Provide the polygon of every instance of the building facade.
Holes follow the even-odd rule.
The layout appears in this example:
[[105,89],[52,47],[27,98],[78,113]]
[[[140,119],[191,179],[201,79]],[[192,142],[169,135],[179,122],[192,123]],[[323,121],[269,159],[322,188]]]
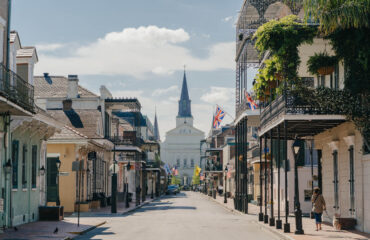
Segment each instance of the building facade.
[[171,167],[177,167],[182,184],[187,185],[191,183],[195,165],[200,165],[200,142],[204,137],[204,133],[193,126],[193,117],[191,113],[191,102],[188,91],[186,73],[184,72],[181,95],[179,102],[178,114],[176,118],[176,128],[173,129],[167,132],[165,140],[161,146],[161,159]]

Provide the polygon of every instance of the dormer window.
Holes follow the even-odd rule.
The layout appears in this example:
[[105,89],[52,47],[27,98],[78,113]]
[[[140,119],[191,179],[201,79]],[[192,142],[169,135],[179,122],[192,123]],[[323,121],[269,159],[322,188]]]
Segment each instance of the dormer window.
[[18,75],[24,80],[27,82],[29,82],[28,75],[29,77],[29,65],[26,63],[20,63],[22,64],[17,64],[17,71],[16,69],[17,75]]

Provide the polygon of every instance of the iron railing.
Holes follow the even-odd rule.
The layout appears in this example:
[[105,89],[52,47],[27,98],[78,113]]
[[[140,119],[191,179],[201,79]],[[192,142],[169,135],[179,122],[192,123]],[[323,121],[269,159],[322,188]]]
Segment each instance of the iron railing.
[[18,75],[6,67],[2,64],[0,64],[0,95],[8,99],[31,113],[35,113],[34,98],[34,87],[30,84],[24,80]]
[[285,114],[290,115],[325,115],[334,114],[339,115],[344,114],[336,109],[321,108],[313,99],[307,99],[303,98],[297,94],[292,91],[288,91],[283,95],[278,97],[267,106],[264,109],[261,114],[261,127],[273,119]]

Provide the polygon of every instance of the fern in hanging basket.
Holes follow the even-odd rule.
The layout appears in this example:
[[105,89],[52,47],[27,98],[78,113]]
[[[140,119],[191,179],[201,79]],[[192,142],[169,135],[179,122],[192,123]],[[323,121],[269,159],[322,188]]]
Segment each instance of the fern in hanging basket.
[[315,55],[311,56],[307,62],[308,69],[309,73],[313,74],[314,75],[329,75],[334,72],[335,68],[335,66],[338,62],[338,60],[336,56],[330,56],[325,52],[321,52],[323,53],[315,53]]

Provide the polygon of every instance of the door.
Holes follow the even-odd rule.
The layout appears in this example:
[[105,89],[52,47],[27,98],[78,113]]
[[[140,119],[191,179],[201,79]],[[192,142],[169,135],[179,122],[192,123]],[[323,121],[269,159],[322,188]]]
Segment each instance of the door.
[[58,189],[57,182],[57,177],[58,171],[56,163],[58,159],[57,157],[55,158],[47,158],[47,202],[56,202],[57,200]]

